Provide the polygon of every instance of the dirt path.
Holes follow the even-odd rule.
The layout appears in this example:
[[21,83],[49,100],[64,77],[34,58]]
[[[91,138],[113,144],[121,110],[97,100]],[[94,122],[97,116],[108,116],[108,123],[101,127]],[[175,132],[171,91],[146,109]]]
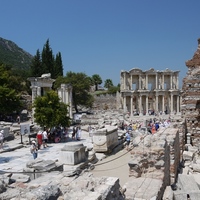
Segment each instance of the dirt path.
[[128,152],[124,149],[125,150],[122,150],[113,155],[109,156],[101,161],[95,164],[95,168],[92,172],[94,176],[99,177],[105,176],[114,177],[118,177],[120,181],[120,185],[122,186],[128,181],[129,177],[129,168],[128,163],[131,159],[130,152]]

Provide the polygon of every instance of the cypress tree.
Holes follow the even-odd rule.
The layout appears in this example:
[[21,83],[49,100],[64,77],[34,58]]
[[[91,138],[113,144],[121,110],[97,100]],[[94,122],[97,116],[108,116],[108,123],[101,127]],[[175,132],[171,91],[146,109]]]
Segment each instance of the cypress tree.
[[36,51],[36,55],[33,57],[31,67],[31,76],[37,77],[42,75],[43,73],[42,65],[41,61],[41,57],[39,49]]
[[54,58],[52,50],[50,47],[49,42],[49,38],[46,42],[46,43],[43,48],[42,55],[42,66],[44,73],[51,73],[51,78],[55,78],[54,69]]
[[54,73],[56,79],[58,76],[63,76],[63,66],[62,62],[61,53],[60,52],[56,54],[56,56],[54,68]]

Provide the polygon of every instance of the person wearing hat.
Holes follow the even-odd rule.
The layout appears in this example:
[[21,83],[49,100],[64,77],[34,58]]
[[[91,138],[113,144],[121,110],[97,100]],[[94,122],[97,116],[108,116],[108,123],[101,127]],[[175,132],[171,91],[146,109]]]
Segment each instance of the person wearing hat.
[[0,133],[0,149],[3,149],[3,145],[4,135],[3,136],[4,130],[1,130]]
[[34,140],[30,143],[32,143],[31,146],[30,151],[32,154],[34,159],[36,159],[38,154],[38,149],[35,141]]

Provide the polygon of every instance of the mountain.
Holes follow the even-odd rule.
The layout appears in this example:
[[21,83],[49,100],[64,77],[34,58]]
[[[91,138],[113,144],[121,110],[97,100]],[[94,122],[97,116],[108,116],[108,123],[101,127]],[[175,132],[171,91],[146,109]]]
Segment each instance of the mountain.
[[30,69],[31,59],[32,61],[33,56],[25,51],[21,48],[19,47],[13,42],[9,40],[4,39],[0,37],[0,63],[4,63],[12,66],[12,68],[16,69],[25,70]]

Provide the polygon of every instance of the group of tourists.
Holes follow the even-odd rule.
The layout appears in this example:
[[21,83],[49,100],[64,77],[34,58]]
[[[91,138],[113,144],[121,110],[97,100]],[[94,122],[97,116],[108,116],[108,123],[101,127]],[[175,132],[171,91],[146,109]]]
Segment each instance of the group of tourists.
[[[42,129],[44,130],[39,130],[36,137],[36,142],[34,139],[31,143],[31,146],[30,151],[33,156],[34,159],[36,159],[38,154],[38,150],[41,149],[47,148],[48,147],[48,143],[53,143],[66,142],[69,140],[70,136],[70,129],[68,128],[63,128],[57,127],[59,128],[54,128],[50,130],[47,128]],[[73,126],[73,130],[71,134],[71,140],[75,140],[80,141],[81,139],[81,127],[79,126]]]
[[132,131],[132,130],[134,131],[139,130],[145,127],[146,127],[148,132],[152,134],[156,133],[160,128],[160,127],[164,127],[166,128],[170,126],[171,122],[170,118],[168,119],[159,119],[155,118],[145,121],[139,121],[137,120],[132,122],[132,120],[130,124],[125,124],[123,121],[119,127],[120,129],[124,130],[128,130]]
[[150,120],[144,123],[142,120],[142,122],[136,121],[132,122],[129,124],[128,125],[123,122],[122,122],[120,127],[119,128],[123,130],[126,130],[125,138],[126,140],[126,149],[129,150],[129,147],[131,139],[132,134],[131,136],[132,131],[140,130],[141,129],[145,127],[149,134],[154,134],[162,127],[166,128],[170,126],[171,122],[170,118],[168,119],[159,119],[153,118],[155,119],[150,119]]
[[48,137],[48,131],[45,127],[43,131],[41,130],[38,131],[37,136],[38,149],[41,149],[42,145],[44,149],[45,148],[47,147]]

